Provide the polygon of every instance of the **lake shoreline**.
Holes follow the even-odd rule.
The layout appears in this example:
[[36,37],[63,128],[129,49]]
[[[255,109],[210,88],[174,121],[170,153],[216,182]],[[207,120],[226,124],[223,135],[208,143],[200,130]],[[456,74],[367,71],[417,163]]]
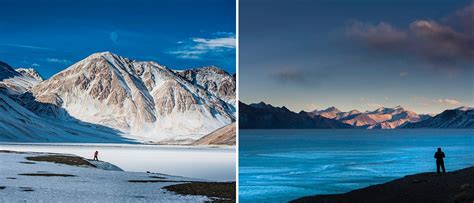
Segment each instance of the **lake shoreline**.
[[213,149],[236,149],[236,145],[199,145],[177,144],[161,144],[139,143],[94,143],[96,142],[88,143],[78,143],[56,142],[43,142],[45,143],[37,142],[30,142],[32,143],[24,142],[0,142],[0,145],[23,145],[40,146],[87,146],[85,147],[95,146],[115,147],[128,146],[126,147],[141,146],[160,147],[167,148],[185,148],[208,149],[206,148]]

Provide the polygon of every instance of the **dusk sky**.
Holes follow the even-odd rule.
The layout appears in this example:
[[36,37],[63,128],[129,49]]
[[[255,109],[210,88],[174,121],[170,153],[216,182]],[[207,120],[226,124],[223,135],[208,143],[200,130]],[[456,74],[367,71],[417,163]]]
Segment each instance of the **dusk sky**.
[[209,65],[216,65],[231,73],[235,73],[236,36],[235,31],[235,1],[227,0],[171,0],[149,1],[95,1],[25,0],[2,0],[0,16],[0,60],[5,62],[14,67],[32,67],[38,70],[44,77],[48,78],[63,69],[95,52],[109,51],[128,58],[138,60],[151,60],[174,69],[179,69],[197,67]]
[[324,0],[300,0],[296,1],[280,0],[240,0],[239,68],[240,80],[240,100],[246,103],[251,103],[263,101],[278,106],[285,106],[294,111],[321,109],[333,106],[346,111],[353,109],[364,110],[372,110],[381,106],[392,107],[399,105],[419,113],[435,113],[465,105],[474,107],[474,2],[466,0],[451,1],[437,0],[414,1],[410,0],[395,1],[391,0],[363,0],[359,1],[343,0],[330,1]]

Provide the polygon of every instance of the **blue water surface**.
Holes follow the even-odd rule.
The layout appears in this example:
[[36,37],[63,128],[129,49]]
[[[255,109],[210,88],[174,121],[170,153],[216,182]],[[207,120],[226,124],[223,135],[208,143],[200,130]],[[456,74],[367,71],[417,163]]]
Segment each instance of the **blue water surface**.
[[345,130],[240,130],[239,137],[239,201],[244,202],[285,202],[303,196],[319,194],[340,193],[374,184],[382,183],[411,174],[423,172],[431,172],[436,171],[434,155],[437,147],[442,147],[446,155],[445,163],[447,171],[459,169],[474,165],[474,129],[458,129],[454,130],[436,129],[378,130],[347,129]]

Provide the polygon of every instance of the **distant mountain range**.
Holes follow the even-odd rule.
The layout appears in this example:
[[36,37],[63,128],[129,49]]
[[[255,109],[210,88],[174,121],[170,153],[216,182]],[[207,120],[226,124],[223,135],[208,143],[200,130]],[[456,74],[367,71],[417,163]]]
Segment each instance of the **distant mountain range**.
[[[14,69],[4,62],[0,63],[0,106],[3,111],[0,120],[0,140],[22,141],[61,140],[70,141],[90,136],[87,141],[93,140],[93,134],[102,135],[97,138],[99,142],[129,140],[140,142],[164,142],[191,143],[207,134],[235,121],[236,117],[235,97],[236,81],[234,76],[214,66],[184,70],[174,70],[152,61],[136,61],[108,52],[102,52],[93,54],[45,80],[33,69]],[[74,126],[83,129],[83,125],[92,126],[87,133],[75,130]],[[112,133],[106,134],[96,133],[94,129]],[[72,126],[66,133],[63,126]],[[24,124],[29,121],[42,125]]]
[[399,106],[392,108],[381,107],[375,110],[362,112],[357,110],[353,110],[346,112],[341,111],[335,107],[330,107],[323,110],[316,110],[309,112],[302,111],[298,113],[293,112],[284,107],[275,107],[271,105],[262,102],[248,105],[243,103],[239,103],[239,120],[240,128],[245,129],[289,129],[300,128],[313,129],[338,128],[386,129],[405,128],[474,128],[474,117],[473,108],[469,107],[460,107],[456,109],[447,110],[435,116],[424,114],[418,114]]
[[435,116],[416,123],[408,123],[401,128],[474,128],[474,109],[470,107],[460,107],[460,108],[449,110],[444,111],[441,113]]
[[312,116],[315,115],[319,115],[327,118],[334,119],[358,128],[377,129],[391,129],[396,128],[408,122],[418,122],[422,120],[426,119],[430,117],[429,115],[419,115],[412,111],[407,110],[400,106],[395,106],[397,107],[391,108],[381,107],[373,111],[369,111],[361,112],[357,110],[352,110],[348,112],[343,112],[338,109],[334,107],[331,107],[321,111],[315,110],[311,112],[306,113]]
[[251,104],[249,105],[239,102],[239,128],[244,129],[301,129],[320,128],[324,129],[339,128],[352,128],[352,126],[339,121],[327,118],[317,115],[311,116],[306,113],[296,113],[289,110],[285,107],[276,107],[262,102],[257,104]]

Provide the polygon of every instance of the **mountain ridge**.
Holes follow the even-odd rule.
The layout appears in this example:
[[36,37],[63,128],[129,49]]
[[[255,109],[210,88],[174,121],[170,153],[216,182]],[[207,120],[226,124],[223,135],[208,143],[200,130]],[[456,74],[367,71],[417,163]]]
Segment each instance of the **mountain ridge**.
[[344,128],[351,128],[351,126],[337,121],[319,116],[311,117],[305,113],[296,113],[289,110],[285,107],[275,107],[269,104],[262,102],[258,104],[252,104],[248,105],[239,101],[239,128],[244,129],[310,129],[314,128],[321,129]]
[[[356,109],[346,112],[342,111],[335,107],[331,107],[321,110],[314,110],[309,112],[301,111],[297,114],[304,114],[312,118],[316,118],[320,117],[350,125],[352,128],[373,129],[385,129],[408,128],[422,128],[421,124],[416,124],[424,121],[429,122],[429,121],[442,113],[433,116],[425,114],[418,114],[415,112],[406,109],[400,105],[398,105],[392,108],[388,107],[383,107],[373,110],[367,110],[363,112]],[[462,121],[464,123],[457,126],[453,124],[423,124],[427,127],[432,128],[471,128],[474,119],[474,115],[467,113],[460,118],[456,118],[458,123]],[[273,107],[272,105],[262,102],[249,104],[248,106],[253,107],[255,112],[261,112],[262,109],[273,109],[273,111],[291,111],[284,107]],[[451,110],[455,110],[461,112],[472,111],[474,108],[463,106]],[[283,128],[285,127],[272,126],[268,126],[265,128]],[[251,126],[245,126],[242,128],[254,128]],[[439,121],[440,119],[436,122],[450,122],[448,121]],[[245,110],[249,110],[244,104]],[[252,114],[248,113],[246,114],[250,115]]]

